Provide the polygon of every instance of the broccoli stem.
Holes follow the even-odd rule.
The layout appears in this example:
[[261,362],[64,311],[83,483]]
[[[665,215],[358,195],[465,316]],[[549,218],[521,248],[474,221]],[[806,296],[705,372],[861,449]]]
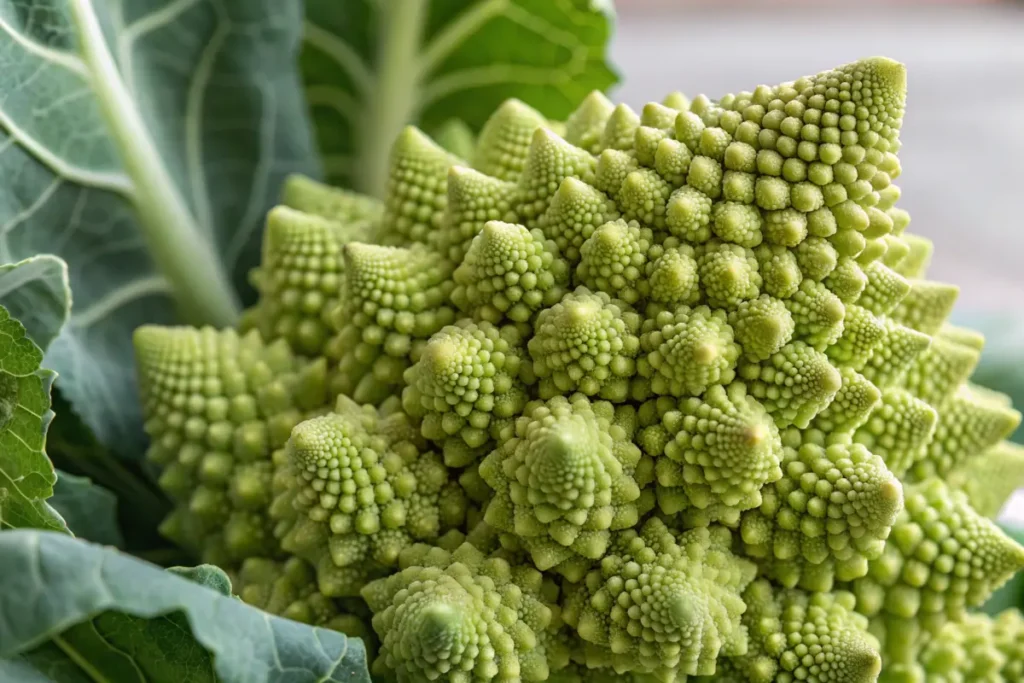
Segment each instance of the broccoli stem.
[[184,322],[196,325],[232,326],[240,314],[240,303],[211,238],[200,225],[162,161],[161,156],[135,105],[110,51],[90,0],[72,0],[71,5],[82,55],[89,70],[90,81],[128,174],[133,181],[132,190],[126,198],[132,201],[138,213],[141,229],[157,268],[167,281]]
[[391,0],[380,5],[380,34],[374,88],[367,95],[366,118],[359,139],[358,172],[353,175],[352,182],[356,190],[377,197],[384,197],[387,185],[391,145],[404,126],[414,118],[416,112],[420,81],[419,61],[423,26],[426,20],[427,3],[422,0]]

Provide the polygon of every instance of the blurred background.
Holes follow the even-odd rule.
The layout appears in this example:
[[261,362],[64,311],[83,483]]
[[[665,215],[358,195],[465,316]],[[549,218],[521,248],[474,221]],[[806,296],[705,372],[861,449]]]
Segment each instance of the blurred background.
[[[977,377],[982,383],[1013,395],[1018,408],[1024,407],[1024,0],[615,0],[619,23],[611,54],[625,80],[612,95],[636,109],[675,90],[712,97],[792,79],[867,56],[885,55],[908,65],[908,107],[902,131],[901,206],[912,214],[910,230],[934,240],[935,250],[929,277],[962,286],[954,321],[985,331],[988,342]],[[1003,512],[1005,521],[1024,526],[1024,491],[1019,491]],[[1014,437],[1024,443],[1024,428]]]

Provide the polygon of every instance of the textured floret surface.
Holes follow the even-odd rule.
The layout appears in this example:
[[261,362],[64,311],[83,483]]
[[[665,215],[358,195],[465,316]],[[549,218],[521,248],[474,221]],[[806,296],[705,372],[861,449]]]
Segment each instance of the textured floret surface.
[[1013,613],[992,620],[970,612],[1024,565],[1024,551],[991,521],[1024,472],[1022,451],[1004,441],[1022,419],[1007,399],[970,383],[984,340],[947,322],[959,290],[926,278],[932,243],[910,232],[897,185],[907,75],[902,64],[877,56],[788,82],[713,98],[675,93],[638,111],[593,92],[565,122],[551,122],[517,99],[498,108],[460,160],[412,126],[395,139],[387,196],[377,201],[295,177],[267,220],[262,263],[251,278],[261,296],[239,331],[146,327],[134,339],[152,461],[176,507],[163,529],[169,537],[234,573],[241,597],[272,612],[368,638],[377,651],[374,677],[404,683],[741,681],[759,683],[1009,683],[1024,680],[1024,627]]

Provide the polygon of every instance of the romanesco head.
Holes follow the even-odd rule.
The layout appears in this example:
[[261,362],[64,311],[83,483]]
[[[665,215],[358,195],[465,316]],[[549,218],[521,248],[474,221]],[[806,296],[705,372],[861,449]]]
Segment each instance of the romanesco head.
[[[136,339],[152,460],[164,468],[160,484],[179,504],[164,531],[229,564],[287,569],[288,581],[253,580],[249,598],[308,621],[340,624],[338,610],[362,590],[383,645],[375,672],[404,681],[599,681],[678,683],[696,675],[724,681],[866,683],[921,683],[921,671],[993,679],[999,650],[1012,673],[1020,638],[994,626],[936,641],[1024,563],[1024,551],[989,522],[1024,469],[1004,440],[1021,419],[1006,399],[970,384],[983,344],[979,336],[946,323],[958,289],[926,278],[933,245],[910,232],[897,181],[906,81],[902,64],[873,57],[795,80],[711,99],[674,93],[637,111],[594,92],[564,122],[550,121],[517,99],[499,106],[472,146],[463,135],[458,159],[411,126],[394,141],[388,194],[381,203],[293,177],[268,221],[263,263],[253,279],[262,297],[245,322],[253,334],[144,328]],[[292,588],[300,574],[315,587]]]

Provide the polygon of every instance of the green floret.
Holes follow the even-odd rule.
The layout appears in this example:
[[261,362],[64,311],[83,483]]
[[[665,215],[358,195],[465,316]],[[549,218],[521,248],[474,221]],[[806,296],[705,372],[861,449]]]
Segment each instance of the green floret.
[[501,180],[461,166],[452,166],[448,173],[447,207],[441,227],[432,232],[428,238],[433,248],[453,263],[461,262],[475,237],[489,220],[514,221],[515,215],[512,209],[517,189],[514,183]]
[[480,475],[495,492],[484,517],[490,525],[503,532],[502,543],[513,550],[521,545],[531,554],[534,564],[543,571],[551,569],[578,581],[589,567],[605,555],[613,531],[633,527],[653,505],[653,491],[645,488],[652,481],[651,463],[631,441],[636,426],[635,411],[629,407],[614,408],[607,402],[592,403],[585,396],[579,394],[529,404],[516,424],[515,435],[497,448],[480,464]]
[[537,318],[534,336],[529,340],[528,349],[533,360],[533,373],[540,379],[539,394],[546,399],[576,391],[618,402],[624,401],[628,395],[630,378],[636,373],[635,361],[640,345],[637,335],[641,319],[629,307],[601,292],[594,293],[580,286],[552,307],[541,311]]
[[522,225],[489,221],[474,239],[462,263],[456,270],[453,276],[456,286],[450,297],[462,311],[478,319],[498,324],[506,320],[524,324],[541,308],[554,304],[561,298],[569,276],[567,264],[560,258],[557,247],[538,230],[530,231]]
[[365,602],[359,598],[329,598],[317,590],[315,570],[306,562],[296,557],[292,557],[283,562],[263,558],[249,558],[244,561],[238,573],[238,580],[234,582],[237,595],[247,603],[276,615],[302,623],[328,628],[362,640],[371,654],[376,651],[376,638],[370,625],[371,614]]
[[647,454],[654,457],[659,508],[667,515],[692,507],[704,510],[716,506],[736,512],[761,505],[760,491],[764,485],[778,480],[781,476],[782,445],[778,430],[761,405],[747,395],[743,383],[734,383],[727,387],[713,386],[702,397],[677,401],[662,399],[645,404],[640,411],[641,424],[645,426],[637,440]]
[[[675,188],[684,184],[692,157],[690,150],[682,143],[676,140],[666,138],[660,141],[655,149],[653,166],[658,173]],[[692,188],[684,187],[679,190],[689,190]]]
[[908,254],[893,268],[906,278],[923,278],[929,265],[933,250],[933,243],[925,237],[904,232],[900,239],[908,246]]
[[601,151],[601,139],[608,120],[615,109],[615,105],[601,92],[595,90],[590,93],[566,120],[565,133],[565,140],[575,146],[596,154]]
[[599,567],[589,572],[580,584],[569,588],[562,615],[584,641],[584,659],[589,667],[609,667],[618,672],[653,674],[654,680],[684,680],[686,675],[706,675],[715,672],[717,657],[743,653],[747,647],[746,633],[739,623],[744,607],[740,594],[755,576],[755,565],[730,553],[731,535],[722,527],[700,528],[676,535],[654,517],[638,531],[629,530],[618,535]]
[[882,318],[884,333],[881,340],[874,348],[865,365],[860,371],[865,377],[880,388],[897,385],[906,375],[915,361],[932,343],[931,337],[894,322],[890,319]]
[[881,555],[891,528],[903,505],[902,487],[880,458],[861,445],[840,443],[824,447],[814,444],[790,445],[788,434],[784,439],[782,478],[762,489],[762,502],[759,508],[744,513],[740,529],[746,555],[762,559],[769,576],[785,586],[817,591],[831,591],[834,580],[849,580],[865,575],[869,561]]
[[850,367],[840,367],[841,386],[830,404],[815,416],[811,423],[811,430],[823,435],[827,435],[828,439],[840,439],[852,433],[866,421],[881,398],[881,390]]
[[950,472],[945,479],[950,485],[965,492],[973,508],[983,515],[992,519],[997,517],[1014,491],[1024,485],[1024,446],[1004,440],[977,457],[971,458],[963,465]]
[[700,191],[688,186],[684,186],[674,191],[670,196],[666,209],[666,227],[671,234],[687,242],[699,244],[707,241],[711,235],[710,223],[711,219],[712,199]]
[[282,191],[281,200],[282,205],[300,212],[347,224],[362,222],[378,224],[384,211],[383,205],[379,200],[335,187],[329,186],[302,175],[294,174],[286,178]]
[[802,241],[795,250],[798,263],[804,276],[815,281],[822,281],[831,274],[838,264],[839,256],[833,247],[824,238],[812,236]]
[[[802,243],[808,234],[808,222],[806,216],[798,210],[792,208],[765,212],[765,226],[764,231],[766,239],[773,244],[790,248],[795,247]],[[756,208],[751,207],[755,212],[759,213]]]
[[360,406],[342,396],[335,412],[305,421],[295,426],[285,448],[287,463],[279,478],[283,491],[274,502],[272,513],[279,521],[276,531],[285,550],[310,562],[316,568],[319,590],[327,596],[355,596],[367,581],[384,575],[397,564],[400,551],[419,540],[432,540],[464,522],[466,504],[463,493],[437,454],[415,441],[415,430],[402,412],[382,417],[371,406]]
[[870,415],[866,423],[853,435],[856,442],[864,445],[872,452],[883,458],[889,468],[896,476],[901,477],[920,459],[925,456],[926,450],[934,435],[938,416],[933,407],[903,389],[889,388],[881,391],[881,402]]
[[[1009,608],[994,617],[983,614],[969,614],[960,621],[947,624],[938,636],[928,642],[912,665],[905,663],[892,667],[898,676],[908,670],[927,683],[961,683],[965,682],[1010,683],[1021,680],[1024,675],[1024,618],[1017,608]],[[882,680],[889,681],[888,666]]]
[[373,227],[366,221],[341,223],[279,205],[268,213],[262,251],[262,264],[249,275],[260,296],[260,303],[253,313],[254,325],[266,341],[285,339],[296,353],[308,356],[320,356],[333,333],[330,316],[339,304],[344,268],[342,248],[345,243],[370,239]]
[[634,155],[620,150],[604,150],[598,157],[592,185],[616,200],[626,178],[631,173],[640,167]]
[[637,364],[637,373],[648,381],[639,381],[633,392],[642,396],[649,393],[680,397],[700,394],[711,385],[730,383],[735,375],[734,371],[741,349],[734,341],[733,331],[724,312],[703,306],[692,309],[681,305],[674,313],[664,312],[644,322],[640,341],[643,354]]
[[449,266],[424,247],[399,248],[356,243],[344,246],[345,274],[345,295],[333,318],[339,333],[328,344],[327,355],[339,362],[331,383],[334,393],[349,395],[359,402],[378,403],[401,387],[403,373],[429,336],[454,321],[455,313],[449,302],[452,291]]
[[974,391],[963,385],[955,394],[938,409],[938,421],[934,435],[923,458],[919,459],[907,474],[909,478],[916,481],[922,481],[934,476],[943,477],[954,469],[981,455],[1014,432],[1021,422],[1021,414],[998,398]]
[[562,181],[549,206],[539,223],[541,230],[547,238],[554,241],[561,255],[573,265],[578,264],[581,257],[580,250],[585,241],[591,236],[598,227],[618,218],[619,214],[615,204],[603,192],[575,178],[570,177]]
[[762,403],[781,429],[793,425],[802,429],[807,427],[811,419],[829,405],[841,386],[841,377],[838,370],[831,364],[826,356],[800,341],[793,341],[759,364],[751,363],[741,363],[737,374],[747,383],[749,393]]
[[758,299],[743,302],[734,310],[729,313],[729,322],[746,359],[752,361],[766,360],[779,351],[792,339],[795,331],[795,324],[791,312],[783,302],[763,293]]
[[520,380],[520,369],[523,358],[520,337],[513,327],[498,328],[487,322],[476,323],[461,319],[456,325],[446,327],[431,337],[424,348],[417,363],[405,372],[404,379],[407,385],[402,394],[403,406],[409,415],[422,418],[422,436],[443,444],[445,463],[452,468],[469,465],[462,456],[471,455],[498,437],[500,430],[519,414],[526,402],[526,387]]
[[[715,235],[724,241],[733,243],[745,247],[754,247],[760,244],[762,240],[762,219],[761,214],[756,207],[733,201],[734,202],[723,202],[715,204],[712,213],[712,229]],[[769,230],[771,225],[769,217]]]
[[804,279],[797,290],[790,298],[784,299],[784,303],[792,315],[794,322],[794,338],[819,351],[824,351],[837,342],[844,331],[845,307],[841,300],[820,283],[809,279]]
[[[660,128],[647,125],[642,125],[636,132],[634,142],[634,150],[638,162],[644,167],[653,168],[657,157],[657,151],[660,146],[661,142],[671,138],[671,126]],[[645,110],[649,109],[651,105],[660,106],[655,103],[649,103],[645,106]],[[667,111],[672,111],[667,109],[663,107]]]
[[397,138],[391,149],[390,168],[384,215],[381,221],[381,242],[386,245],[405,246],[416,243],[427,244],[433,232],[442,226],[447,196],[447,180],[449,168],[454,165],[465,165],[462,161],[450,154],[413,126],[407,126]]
[[803,279],[803,275],[796,257],[792,251],[783,247],[765,244],[758,247],[754,252],[762,282],[764,291],[771,296],[782,299],[789,298],[797,292]]
[[933,334],[937,332],[949,316],[959,295],[959,288],[955,285],[918,279],[910,281],[911,289],[890,314],[895,321],[926,334]]
[[698,302],[701,296],[695,250],[687,244],[679,246],[652,250],[651,256],[658,255],[649,259],[645,268],[645,289],[648,303],[646,309],[647,317],[656,317],[661,311],[673,311],[680,306],[692,306]]
[[944,336],[934,336],[930,345],[914,361],[902,379],[901,385],[918,397],[937,407],[941,407],[972,374],[981,357],[981,349],[963,344]]
[[758,269],[758,262],[753,251],[735,244],[724,243],[713,240],[700,248],[698,255],[699,278],[708,304],[715,308],[734,309],[742,302],[756,298],[760,292],[763,281]]
[[326,367],[323,359],[307,364],[295,358],[283,340],[267,346],[255,331],[241,336],[231,330],[144,326],[134,332],[136,363],[146,430],[151,440],[146,459],[161,469],[158,485],[175,502],[175,510],[159,528],[162,534],[198,555],[204,562],[229,568],[246,557],[275,554],[278,548],[266,513],[272,498],[272,451],[286,441],[293,426],[326,402]]
[[846,304],[851,304],[857,301],[867,286],[868,278],[863,269],[851,258],[839,257],[836,267],[825,279],[824,284]]
[[909,293],[911,289],[911,283],[897,273],[875,261],[862,269],[868,281],[856,303],[860,306],[879,316],[888,315]]
[[1024,567],[1024,549],[1007,536],[992,522],[973,510],[964,494],[950,489],[942,480],[932,479],[926,483],[907,490],[904,509],[894,524],[883,554],[870,562],[867,575],[848,585],[857,597],[857,610],[873,619],[873,632],[884,637],[887,656],[897,662],[913,659],[918,639],[924,634],[936,634],[946,622],[962,619],[968,609],[979,605],[1014,573]]
[[837,365],[859,371],[863,369],[875,350],[882,342],[885,336],[885,324],[866,309],[853,304],[846,304],[842,333],[835,343],[826,349],[826,354]]
[[615,106],[610,115],[607,119],[598,144],[599,150],[614,149],[628,151],[633,149],[635,134],[640,125],[640,118],[627,104],[620,104]]
[[596,162],[590,154],[570,144],[546,128],[539,128],[534,133],[524,169],[518,180],[520,204],[517,211],[528,228],[537,227],[539,219],[546,211],[557,189],[564,179],[571,177],[590,183],[594,180]]
[[628,174],[615,194],[618,204],[627,220],[635,220],[655,229],[663,229],[666,224],[667,203],[673,191],[673,186],[665,180],[654,170],[642,168]]
[[883,667],[876,640],[869,633],[867,620],[853,611],[855,600],[851,594],[844,592],[808,594],[797,590],[780,590],[762,579],[750,585],[742,595],[747,607],[742,620],[749,633],[749,650],[741,656],[731,660],[732,667],[743,674],[732,680],[747,683],[773,683],[777,681],[805,681],[809,683],[874,683]]
[[467,542],[452,552],[419,544],[402,553],[400,572],[367,585],[362,593],[374,613],[373,626],[381,641],[380,653],[373,666],[374,676],[395,675],[400,683],[465,683],[546,681],[549,674],[547,644],[551,637],[552,609],[541,596],[542,574],[531,567],[513,566],[503,559],[487,557]]
[[502,103],[488,119],[481,130],[472,159],[473,167],[481,173],[503,181],[515,181],[521,174],[527,159],[533,134],[537,129],[547,125],[546,119],[535,110],[519,100],[512,98]]
[[580,248],[580,261],[575,273],[577,282],[593,290],[603,292],[630,305],[636,304],[646,289],[645,268],[654,239],[652,231],[647,228],[642,228],[634,221],[617,220],[603,224],[587,238]]

